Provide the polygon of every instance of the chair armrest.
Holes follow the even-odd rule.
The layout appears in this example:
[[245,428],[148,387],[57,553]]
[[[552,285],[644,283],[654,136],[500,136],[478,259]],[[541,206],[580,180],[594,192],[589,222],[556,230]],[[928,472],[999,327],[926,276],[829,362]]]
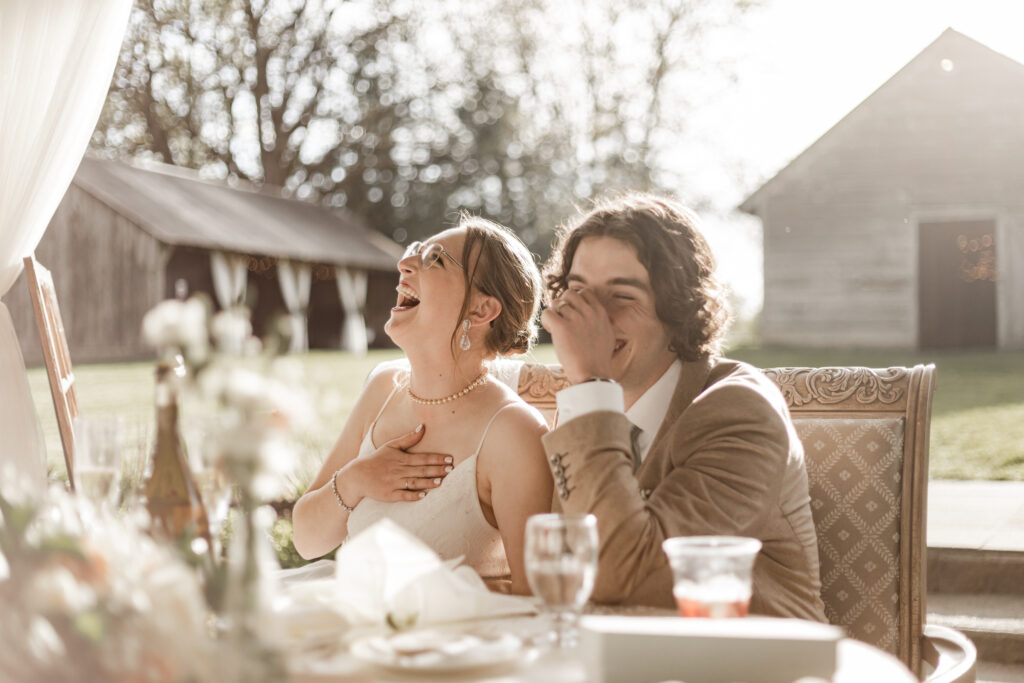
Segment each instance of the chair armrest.
[[927,683],[975,683],[976,679],[975,669],[977,658],[977,651],[972,641],[960,632],[948,627],[928,624],[924,626],[922,638],[922,657],[926,665],[923,680]]

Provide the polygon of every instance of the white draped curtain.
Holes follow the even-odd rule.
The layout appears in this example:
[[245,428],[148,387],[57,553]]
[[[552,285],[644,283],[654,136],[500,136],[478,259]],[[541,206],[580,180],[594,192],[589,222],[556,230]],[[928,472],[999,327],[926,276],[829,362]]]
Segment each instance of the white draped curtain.
[[367,271],[338,267],[336,271],[336,275],[338,291],[344,312],[344,316],[341,340],[341,349],[358,354],[365,354],[367,347],[367,334],[364,315],[367,291]]
[[[131,0],[4,0],[0,5],[0,216],[0,296],[6,294],[20,274],[23,258],[34,251],[78,167],[101,110],[120,48],[131,7]],[[41,485],[45,483],[44,450],[22,356],[7,308],[0,302],[0,435],[4,435],[0,462]]]
[[278,265],[278,278],[283,298],[288,311],[292,330],[292,336],[289,351],[294,353],[308,350],[308,328],[307,317],[312,281],[312,270],[309,264],[296,263],[286,260],[279,260]]
[[248,257],[216,251],[211,253],[211,270],[215,296],[221,309],[227,310],[239,305],[243,302],[246,290],[248,270]]

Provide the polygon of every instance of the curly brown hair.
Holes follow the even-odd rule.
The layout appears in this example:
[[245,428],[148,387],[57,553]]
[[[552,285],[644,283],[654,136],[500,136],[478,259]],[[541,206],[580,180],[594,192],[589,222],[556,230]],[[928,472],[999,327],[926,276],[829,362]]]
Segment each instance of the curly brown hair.
[[670,348],[684,361],[693,361],[720,353],[721,342],[730,320],[730,309],[725,292],[714,275],[715,260],[709,245],[701,232],[699,218],[694,212],[672,198],[640,193],[631,193],[622,196],[597,200],[593,208],[574,223],[561,227],[557,244],[544,268],[548,303],[568,288],[567,280],[578,245],[588,237],[610,236],[634,248],[638,259],[648,272],[654,295],[656,312],[671,338]]
[[[466,235],[462,256],[467,272],[465,293],[459,319],[466,317],[472,288],[494,298],[501,304],[501,313],[491,323],[485,342],[489,350],[499,355],[527,353],[537,338],[537,319],[543,288],[541,277],[533,255],[513,231],[501,225],[483,218],[462,213],[457,227],[465,229]],[[452,348],[461,329],[457,326],[452,335]]]

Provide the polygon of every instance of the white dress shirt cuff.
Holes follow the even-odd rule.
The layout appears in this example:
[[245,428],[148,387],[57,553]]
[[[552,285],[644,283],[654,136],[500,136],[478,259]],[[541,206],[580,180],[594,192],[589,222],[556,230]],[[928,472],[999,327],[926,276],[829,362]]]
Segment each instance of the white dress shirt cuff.
[[558,423],[563,424],[575,418],[591,412],[600,411],[613,411],[624,413],[624,397],[621,385],[614,382],[603,382],[596,381],[577,384],[563,389],[556,394],[556,402],[558,413]]

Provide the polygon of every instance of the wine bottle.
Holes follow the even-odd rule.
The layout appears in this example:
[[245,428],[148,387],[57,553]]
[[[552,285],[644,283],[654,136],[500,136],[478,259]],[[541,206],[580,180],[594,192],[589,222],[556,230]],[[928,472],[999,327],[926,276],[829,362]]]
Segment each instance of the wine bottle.
[[179,425],[178,393],[174,375],[183,372],[183,366],[161,362],[157,365],[155,394],[157,430],[150,474],[145,486],[148,510],[152,520],[154,534],[176,542],[183,538],[204,538],[212,549],[207,513],[187,459],[184,442],[181,436]]

